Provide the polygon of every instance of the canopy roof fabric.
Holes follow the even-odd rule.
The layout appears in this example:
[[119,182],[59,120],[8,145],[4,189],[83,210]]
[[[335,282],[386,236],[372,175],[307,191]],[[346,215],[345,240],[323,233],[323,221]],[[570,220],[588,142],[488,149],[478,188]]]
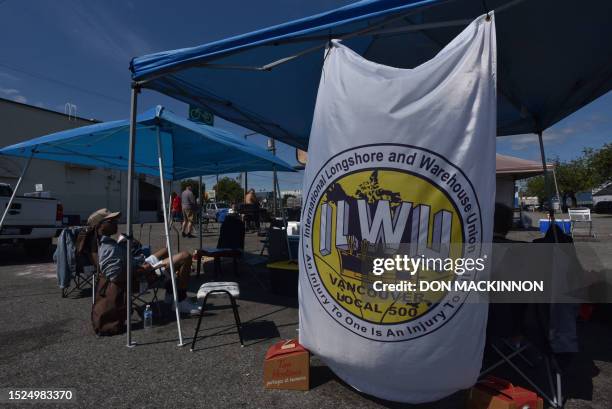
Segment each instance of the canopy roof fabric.
[[[510,175],[522,178],[533,176],[543,173],[542,163],[538,162],[505,155],[496,154],[496,175]],[[547,164],[547,169],[553,169],[553,164]]]
[[413,68],[432,58],[473,19],[486,12],[485,5],[495,12],[498,46],[498,135],[540,132],[612,89],[612,23],[612,1],[594,0],[584,4],[571,0],[411,0],[364,0],[335,10],[246,34],[195,47],[163,52],[135,58],[131,64],[134,81],[142,86],[204,108],[230,121],[298,147],[306,149],[324,54],[324,45],[332,38],[343,38],[345,44],[371,61],[400,68]]
[[[137,121],[135,161],[135,172],[159,177],[157,142],[157,133],[159,129],[164,162],[164,179],[169,180],[178,180],[193,176],[249,171],[293,171],[290,165],[258,146],[221,129],[195,123],[176,115],[160,106],[138,115]],[[96,167],[128,170],[128,154],[129,120],[120,120],[91,125],[55,133],[33,139],[0,149],[0,155],[30,157]]]

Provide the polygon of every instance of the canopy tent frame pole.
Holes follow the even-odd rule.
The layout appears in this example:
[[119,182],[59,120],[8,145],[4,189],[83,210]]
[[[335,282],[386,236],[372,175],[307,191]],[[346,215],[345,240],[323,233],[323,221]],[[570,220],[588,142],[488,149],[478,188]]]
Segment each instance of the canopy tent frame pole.
[[[292,261],[293,257],[288,236],[288,223],[286,215],[284,208],[282,204],[282,198],[280,198],[280,187],[278,183],[278,179],[276,177],[275,179],[275,189],[278,193],[280,204],[281,216],[283,221],[283,225],[285,229],[285,236],[288,254],[289,260]],[[274,171],[276,174],[276,169],[274,166]],[[277,200],[276,196],[275,198],[275,202]]]
[[127,241],[126,245],[127,249],[127,264],[126,268],[127,282],[127,291],[126,295],[127,303],[127,316],[126,320],[127,332],[127,347],[134,347],[131,336],[132,294],[132,272],[131,253],[133,237],[132,236],[132,210],[134,169],[137,109],[137,104],[138,94],[140,90],[137,86],[133,85],[131,91],[131,106],[129,136],[129,150],[127,184],[127,190],[126,229]]
[[[244,174],[244,199],[242,200],[246,199],[246,196],[248,192],[248,172],[245,171]],[[244,137],[245,141],[247,140],[247,136],[250,134],[245,134]]]
[[[544,132],[540,131],[537,133],[538,137],[539,145],[542,164],[544,174],[545,182],[545,190],[546,188],[546,182],[548,174],[548,169],[546,161],[544,146],[543,141],[543,133]],[[550,204],[552,209],[552,199]],[[551,199],[553,198],[548,198]]]
[[[177,291],[175,271],[171,243],[170,239],[169,224],[167,213],[164,210],[164,225],[166,240],[166,244],[168,256],[171,281],[173,293],[173,298],[177,323],[177,329],[179,338],[179,342],[178,346],[182,346],[184,345],[183,341],[180,318],[180,314],[178,306]],[[160,185],[162,201],[162,205],[165,210],[166,206],[166,201],[163,170],[163,153],[159,126],[156,131],[157,141],[158,159],[160,178]]]
[[[539,130],[537,134],[538,136],[540,150],[541,158],[544,174],[544,187],[546,193],[546,184],[548,172],[543,141],[543,131]],[[554,226],[556,223],[554,210],[552,202],[552,197],[549,197],[550,205],[549,215],[551,226]],[[558,242],[557,231],[555,228],[552,229],[555,242],[556,243]]]
[[559,191],[558,186],[555,169],[554,165],[552,168],[553,180],[555,185],[555,189],[557,197],[559,200],[561,208],[562,210],[561,197]]
[[198,190],[199,198],[199,205],[197,210],[198,212],[199,237],[199,249],[202,249],[203,245],[202,218],[203,218],[202,213],[204,202],[203,197],[204,199],[204,196],[202,190],[202,177],[200,174],[199,179],[199,186]]
[[[276,167],[273,167],[273,217],[277,217],[278,211],[277,196],[281,194],[277,188],[278,181],[277,176]],[[272,154],[272,155],[276,156],[276,147],[274,138],[268,138],[268,149]]]
[[[215,191],[215,203],[218,203],[219,201],[218,191],[219,189],[219,174],[217,171],[216,176],[216,183],[214,191]],[[218,169],[218,164],[216,164],[217,166]]]
[[0,220],[0,231],[2,230],[6,216],[7,216],[17,194],[18,190],[29,167],[33,156],[34,156],[34,151],[36,147],[34,147],[23,168],[19,178],[3,213],[2,217]]
[[547,168],[545,154],[543,142],[542,131],[537,132],[539,143],[540,152],[542,165],[544,173],[546,176],[547,170]]
[[[169,225],[173,224],[174,221],[172,213],[172,182],[171,180],[167,182],[169,182],[168,191],[169,197],[168,195],[168,200],[167,204],[164,208],[166,212],[168,215],[168,221]],[[160,186],[162,182],[160,180]]]

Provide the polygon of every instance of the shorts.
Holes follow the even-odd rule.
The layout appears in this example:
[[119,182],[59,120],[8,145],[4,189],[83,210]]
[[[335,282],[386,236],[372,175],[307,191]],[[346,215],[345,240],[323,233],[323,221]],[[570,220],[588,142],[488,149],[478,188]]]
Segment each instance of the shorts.
[[191,209],[183,209],[183,216],[185,221],[192,223],[194,222],[194,211]]

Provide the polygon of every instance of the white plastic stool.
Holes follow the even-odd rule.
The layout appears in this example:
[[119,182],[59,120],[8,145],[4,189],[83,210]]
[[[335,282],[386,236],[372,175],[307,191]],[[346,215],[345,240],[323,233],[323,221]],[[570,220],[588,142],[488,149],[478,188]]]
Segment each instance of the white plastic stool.
[[217,294],[226,294],[230,299],[234,315],[237,331],[242,348],[244,345],[241,330],[241,323],[237,306],[236,301],[240,294],[239,284],[235,282],[211,282],[202,284],[197,294],[197,299],[202,300],[202,304],[194,336],[192,341],[191,350],[193,352],[197,338],[205,308],[207,299],[209,296]]

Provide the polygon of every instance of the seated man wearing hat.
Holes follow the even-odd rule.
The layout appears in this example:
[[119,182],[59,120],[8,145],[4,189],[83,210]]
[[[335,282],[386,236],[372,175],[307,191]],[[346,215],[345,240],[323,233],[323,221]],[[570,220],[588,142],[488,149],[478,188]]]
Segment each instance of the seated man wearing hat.
[[[117,279],[125,272],[127,255],[126,241],[123,236],[117,241],[111,237],[117,233],[119,212],[110,212],[107,208],[98,210],[89,216],[88,221],[89,226],[96,229],[99,240],[98,254],[100,271],[111,281]],[[191,270],[192,256],[187,252],[183,251],[173,256],[173,263],[177,278],[177,295],[179,312],[192,315],[199,314],[199,307],[197,303],[191,301],[187,296],[187,291]],[[164,247],[145,259],[144,254],[130,257],[135,274],[145,274],[159,267],[166,269],[169,265],[167,250]],[[169,277],[165,284],[166,291],[165,302],[169,304],[173,302],[171,281]]]

